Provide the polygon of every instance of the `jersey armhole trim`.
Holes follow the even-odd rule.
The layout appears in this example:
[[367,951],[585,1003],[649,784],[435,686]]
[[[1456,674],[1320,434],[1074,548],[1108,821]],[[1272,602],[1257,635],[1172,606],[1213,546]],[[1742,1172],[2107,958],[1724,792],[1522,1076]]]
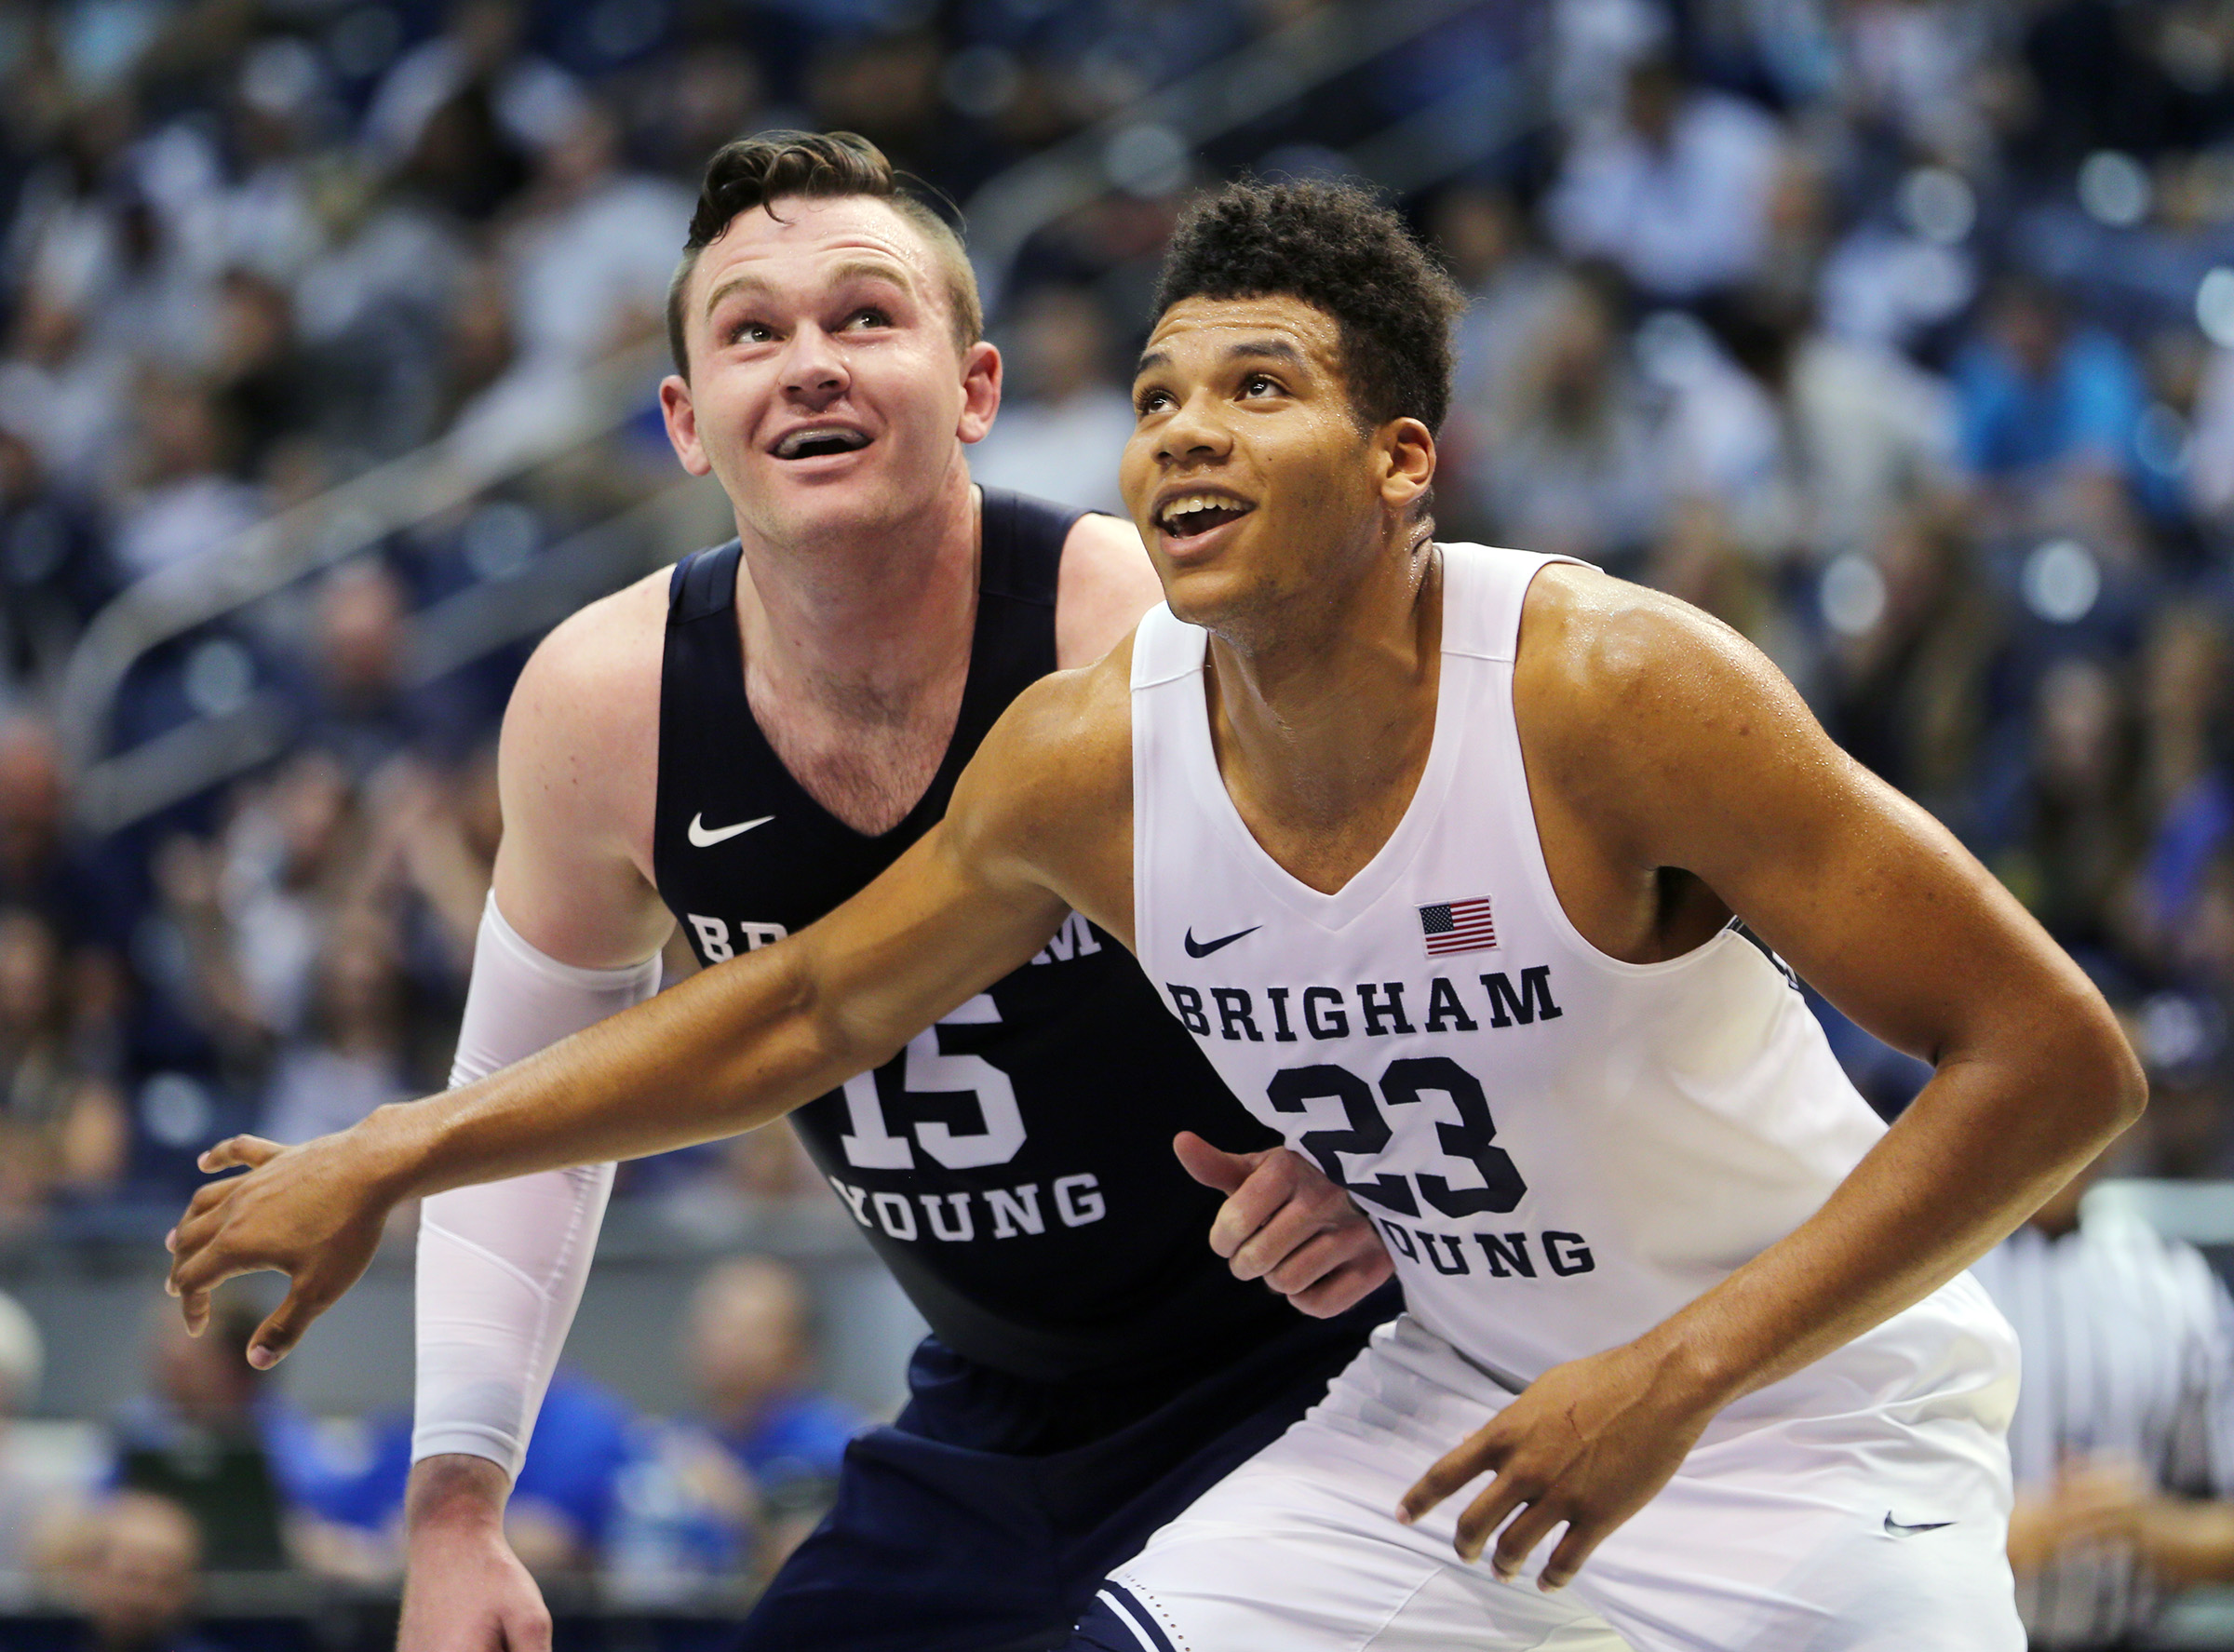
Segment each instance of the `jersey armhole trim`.
[[1519,783],[1508,791],[1507,805],[1515,817],[1510,823],[1522,842],[1522,869],[1554,932],[1581,960],[1610,974],[1634,980],[1672,974],[1695,966],[1707,956],[1734,945],[1749,948],[1754,945],[1734,924],[1725,924],[1701,944],[1676,956],[1649,963],[1634,963],[1603,951],[1580,932],[1557,893],[1534,808],[1533,788],[1518,728],[1515,690],[1518,619],[1536,574],[1557,560],[1590,567],[1575,558],[1547,557],[1530,572],[1513,603],[1513,646],[1503,659],[1475,655],[1490,667],[1490,721],[1495,727],[1494,739],[1508,746],[1513,771]]

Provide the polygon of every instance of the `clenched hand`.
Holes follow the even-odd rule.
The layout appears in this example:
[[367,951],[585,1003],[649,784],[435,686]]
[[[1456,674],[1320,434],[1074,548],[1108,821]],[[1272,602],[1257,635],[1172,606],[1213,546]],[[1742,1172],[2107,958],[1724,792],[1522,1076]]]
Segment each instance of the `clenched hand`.
[[1393,1267],[1375,1229],[1344,1191],[1307,1161],[1282,1147],[1243,1154],[1222,1151],[1191,1132],[1181,1132],[1173,1144],[1183,1166],[1195,1180],[1229,1195],[1213,1222],[1209,1242],[1238,1279],[1261,1279],[1307,1315],[1328,1319],[1353,1307],[1392,1276]]
[[189,1330],[198,1336],[209,1319],[210,1293],[226,1279],[268,1269],[287,1274],[291,1286],[283,1303],[261,1323],[249,1348],[249,1363],[267,1369],[290,1350],[312,1321],[355,1284],[372,1256],[393,1201],[370,1173],[360,1145],[343,1132],[290,1148],[252,1136],[236,1136],[204,1152],[197,1163],[206,1172],[249,1166],[248,1173],[209,1183],[199,1189],[165,1242],[174,1256],[166,1289],[180,1298]]
[[1495,1477],[1459,1517],[1455,1547],[1462,1558],[1473,1563],[1496,1535],[1492,1565],[1509,1580],[1556,1525],[1568,1528],[1542,1568],[1538,1585],[1548,1592],[1567,1585],[1602,1539],[1641,1509],[1671,1479],[1717,1408],[1665,1378],[1656,1361],[1633,1343],[1554,1367],[1514,1398],[1493,1420],[1433,1466],[1405,1497],[1397,1517],[1413,1522],[1487,1471]]

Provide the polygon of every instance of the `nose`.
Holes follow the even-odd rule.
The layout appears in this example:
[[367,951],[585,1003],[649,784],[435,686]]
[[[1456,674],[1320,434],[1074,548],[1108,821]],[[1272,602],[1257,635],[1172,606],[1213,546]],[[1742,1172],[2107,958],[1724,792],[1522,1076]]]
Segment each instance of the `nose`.
[[1217,415],[1218,401],[1206,387],[1189,395],[1161,427],[1156,445],[1156,459],[1168,465],[1224,459],[1231,449],[1231,432]]
[[850,375],[843,356],[828,334],[819,327],[807,322],[795,329],[782,362],[784,390],[787,396],[819,409],[844,393],[850,385]]

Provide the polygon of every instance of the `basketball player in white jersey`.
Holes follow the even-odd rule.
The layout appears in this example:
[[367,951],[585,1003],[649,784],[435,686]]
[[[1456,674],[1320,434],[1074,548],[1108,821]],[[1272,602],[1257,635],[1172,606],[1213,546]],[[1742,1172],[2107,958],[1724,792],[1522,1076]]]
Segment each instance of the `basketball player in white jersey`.
[[[1126,942],[1236,1093],[1383,1222],[1410,1304],[1305,1419],[1164,1530],[1114,1578],[1082,1645],[1224,1651],[1571,1645],[1614,1632],[1641,1652],[2013,1652],[2023,1645],[2004,1553],[2014,1343],[1965,1269],[2140,1111],[2144,1081],[2110,1013],[2082,974],[1949,835],[1837,752],[1775,670],[1733,633],[1683,606],[1571,564],[1432,541],[1425,514],[1458,299],[1393,216],[1339,186],[1236,186],[1191,213],[1167,262],[1123,482],[1167,598],[1107,661],[1028,690],[985,743],[940,826],[829,919],[484,1081],[293,1149],[240,1138],[207,1161],[255,1169],[199,1192],[175,1234],[172,1285],[197,1323],[218,1281],[262,1267],[292,1280],[257,1345],[276,1355],[359,1273],[396,1200],[486,1177],[657,1150],[772,1118],[876,1059],[1039,947],[1073,908]],[[1852,1094],[1785,975],[1738,917],[1864,1027],[1935,1062],[1934,1080],[1889,1132]]]

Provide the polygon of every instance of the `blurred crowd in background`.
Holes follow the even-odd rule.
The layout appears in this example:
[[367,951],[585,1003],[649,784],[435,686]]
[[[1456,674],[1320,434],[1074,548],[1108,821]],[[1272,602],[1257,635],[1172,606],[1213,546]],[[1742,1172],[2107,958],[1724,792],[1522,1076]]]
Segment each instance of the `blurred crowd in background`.
[[[778,125],[862,131],[949,202],[969,204],[1078,134],[1110,130],[1104,185],[983,269],[1009,377],[1003,414],[972,460],[980,479],[1110,511],[1152,261],[1188,190],[1235,172],[1343,172],[1376,136],[1499,65],[1526,91],[1525,116],[1480,153],[1411,166],[1402,202],[1473,297],[1436,498],[1441,534],[1576,554],[1700,603],[1764,647],[1849,749],[1948,824],[2080,960],[2127,1017],[2157,1096],[2120,1168],[2162,1177],[2234,1175],[2234,3],[2200,0],[1448,0],[1406,29],[1364,0],[86,0],[0,10],[0,1250],[159,1237],[209,1140],[244,1127],[295,1141],[442,1082],[498,829],[492,739],[526,637],[425,668],[423,616],[464,592],[524,588],[558,545],[674,482],[652,399],[660,309],[705,156],[726,138]],[[73,1539],[82,1575],[233,1542],[347,1576],[390,1569],[400,1439],[370,1421],[345,1451],[200,1346],[151,1330],[148,1402],[117,1424],[103,1484],[163,1492],[166,1430],[203,1411],[240,1417],[252,1532],[181,1529],[161,1502],[125,1500]],[[760,1401],[725,1399],[718,1343],[804,1307],[774,1263],[714,1275],[689,1333],[708,1413],[697,1433],[664,1435],[612,1397],[563,1378],[543,1432],[580,1460],[551,1467],[552,1543],[628,1565],[619,1488],[687,1498],[715,1570],[781,1551],[785,1477],[739,1442]],[[256,533],[432,445],[491,482],[137,654],[90,729],[69,724],[73,664],[103,611],[146,581],[220,588],[264,550]],[[123,819],[87,806],[87,765],[223,717],[261,694],[287,707],[276,756]],[[820,1198],[780,1132],[631,1169],[623,1202]],[[1161,89],[1229,62],[1245,113],[1202,145],[1124,115]],[[1842,1058],[1889,1115],[1926,1072],[1824,1010]],[[1288,45],[1346,15],[1389,29],[1388,45],[1312,79]],[[627,405],[587,455],[537,468],[538,445],[588,410],[618,360]],[[36,1328],[0,1318],[0,1417],[36,1389]],[[778,1382],[825,1458],[848,1425],[808,1395],[804,1352]],[[0,1573],[27,1532],[0,1477]]]

